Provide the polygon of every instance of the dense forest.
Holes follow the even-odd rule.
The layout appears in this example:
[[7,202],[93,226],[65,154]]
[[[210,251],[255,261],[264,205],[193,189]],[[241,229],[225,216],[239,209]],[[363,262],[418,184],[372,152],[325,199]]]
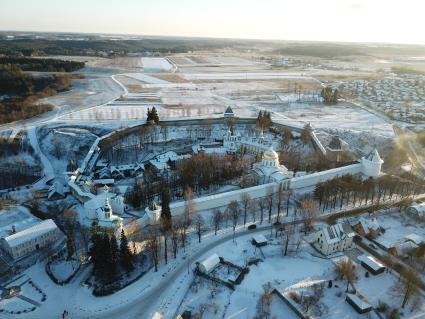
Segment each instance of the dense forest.
[[0,54],[32,56],[33,55],[63,55],[86,56],[103,56],[106,54],[110,56],[119,55],[125,55],[129,53],[142,52],[175,53],[182,53],[195,50],[221,48],[233,45],[230,40],[210,39],[161,38],[154,39],[150,38],[135,40],[113,40],[94,38],[91,40],[71,40],[65,41],[61,40],[31,39],[0,40]]
[[0,65],[12,65],[20,70],[25,71],[53,72],[71,72],[75,71],[84,67],[84,62],[73,61],[69,61],[56,59],[46,59],[18,57],[0,57]]
[[70,86],[70,77],[66,75],[56,75],[34,76],[22,71],[53,71],[70,72],[80,68],[84,67],[84,63],[51,59],[40,59],[20,58],[2,57],[0,60],[0,124],[6,123],[18,120],[29,118],[52,109],[52,105],[40,104],[36,104],[38,99],[54,95],[58,92],[68,90]]

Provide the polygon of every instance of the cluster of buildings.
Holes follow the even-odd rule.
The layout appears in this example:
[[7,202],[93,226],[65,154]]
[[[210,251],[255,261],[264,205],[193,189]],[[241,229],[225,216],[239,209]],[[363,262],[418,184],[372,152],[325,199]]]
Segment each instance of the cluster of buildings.
[[416,123],[425,119],[425,112],[423,111],[425,98],[425,91],[424,87],[425,81],[425,77],[408,78],[404,77],[398,77],[396,78],[377,80],[358,80],[338,85],[343,91],[348,90],[353,92],[358,99],[369,104],[374,108],[385,113],[395,119]]

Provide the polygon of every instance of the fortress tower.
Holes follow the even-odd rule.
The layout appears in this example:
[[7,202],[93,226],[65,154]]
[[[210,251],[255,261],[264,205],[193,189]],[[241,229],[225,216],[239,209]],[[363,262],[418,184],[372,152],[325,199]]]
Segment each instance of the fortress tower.
[[384,162],[381,158],[376,148],[374,148],[367,156],[362,158],[361,160],[362,168],[362,173],[367,176],[372,177],[377,177],[380,175],[381,171],[382,163]]

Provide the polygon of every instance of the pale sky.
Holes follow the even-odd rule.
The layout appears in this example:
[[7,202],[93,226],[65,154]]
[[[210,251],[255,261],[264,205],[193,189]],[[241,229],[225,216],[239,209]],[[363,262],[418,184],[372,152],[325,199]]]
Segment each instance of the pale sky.
[[58,0],[0,0],[0,30],[81,32],[96,33],[188,36],[264,39],[364,42],[381,42],[425,44],[425,0],[236,0]]

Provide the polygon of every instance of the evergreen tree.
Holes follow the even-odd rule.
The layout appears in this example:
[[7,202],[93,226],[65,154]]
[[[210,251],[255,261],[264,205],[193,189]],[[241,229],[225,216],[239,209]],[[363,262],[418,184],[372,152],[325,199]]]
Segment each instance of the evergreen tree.
[[116,237],[114,234],[110,237],[110,244],[111,264],[111,274],[114,275],[116,274],[118,268],[119,260],[119,249]]
[[128,243],[128,241],[125,235],[124,230],[121,231],[120,247],[119,251],[120,257],[120,262],[123,268],[128,272],[132,270],[134,268],[133,263],[133,256],[130,250]]
[[75,251],[74,246],[74,235],[72,226],[69,221],[66,223],[67,233],[67,260],[71,260],[73,256]]
[[146,123],[150,123],[152,120],[152,113],[149,107],[147,110],[147,116]]
[[159,122],[159,116],[157,111],[155,107],[153,107],[151,111],[151,121],[152,119],[155,123],[156,124],[160,123]]
[[102,260],[101,272],[101,276],[102,278],[107,280],[111,280],[114,275],[114,271],[112,263],[112,256],[110,246],[110,239],[107,233],[105,231],[101,240],[101,251],[102,255],[101,262]]
[[172,216],[171,215],[171,211],[169,206],[170,202],[169,192],[168,188],[164,187],[163,188],[161,196],[162,211],[161,212],[161,218],[168,221],[171,221]]
[[102,264],[101,257],[102,259],[101,244],[101,238],[97,231],[97,227],[94,225],[92,228],[92,235],[91,239],[92,243],[91,250],[90,249],[91,260],[93,264],[94,270],[94,275],[96,276],[100,276],[101,272]]

